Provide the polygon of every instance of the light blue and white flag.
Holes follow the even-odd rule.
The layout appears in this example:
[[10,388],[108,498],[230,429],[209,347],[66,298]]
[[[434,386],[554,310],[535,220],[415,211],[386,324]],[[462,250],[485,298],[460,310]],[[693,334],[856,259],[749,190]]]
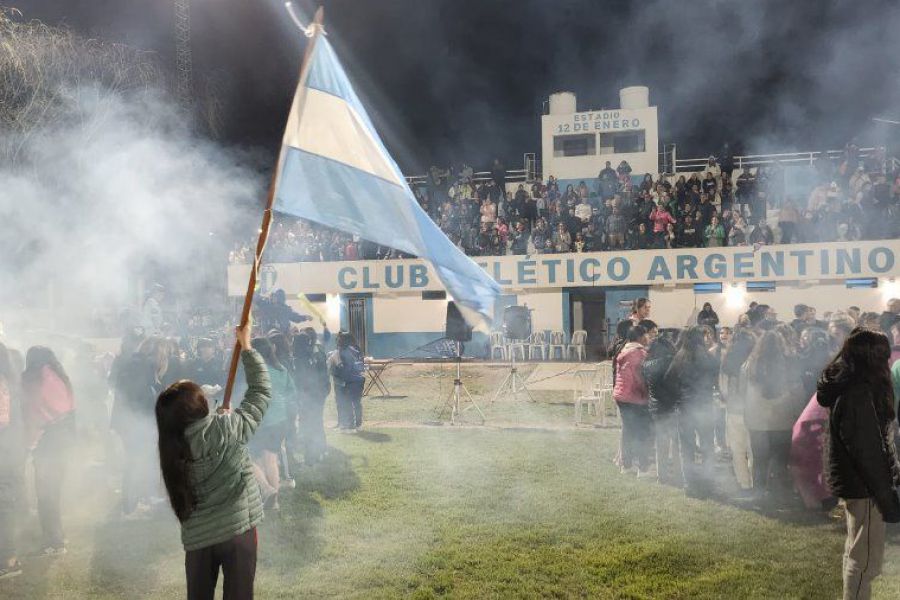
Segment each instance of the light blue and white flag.
[[305,77],[299,82],[285,131],[276,187],[275,210],[304,218],[425,259],[432,263],[451,297],[458,303],[490,319],[500,288],[494,280],[450,241],[418,204],[396,163],[388,153],[326,37],[321,33],[310,43],[315,43]]

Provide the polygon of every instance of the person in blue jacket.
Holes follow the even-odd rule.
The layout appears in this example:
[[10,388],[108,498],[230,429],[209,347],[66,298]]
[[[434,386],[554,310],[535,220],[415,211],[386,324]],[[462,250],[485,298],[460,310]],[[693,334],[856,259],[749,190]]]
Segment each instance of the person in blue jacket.
[[361,400],[365,378],[364,373],[364,361],[362,353],[351,333],[341,331],[336,337],[336,348],[329,356],[328,363],[334,384],[335,397],[338,413],[338,428],[343,431],[358,431],[362,424],[362,404]]

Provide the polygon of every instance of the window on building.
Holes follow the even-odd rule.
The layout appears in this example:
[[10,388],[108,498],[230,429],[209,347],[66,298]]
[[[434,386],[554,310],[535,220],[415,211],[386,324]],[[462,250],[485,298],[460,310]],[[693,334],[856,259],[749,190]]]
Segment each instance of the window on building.
[[596,138],[595,134],[576,134],[572,135],[562,135],[554,136],[554,157],[568,157],[592,155],[596,155]]
[[600,133],[600,154],[621,154],[645,152],[645,130],[637,130],[635,131]]

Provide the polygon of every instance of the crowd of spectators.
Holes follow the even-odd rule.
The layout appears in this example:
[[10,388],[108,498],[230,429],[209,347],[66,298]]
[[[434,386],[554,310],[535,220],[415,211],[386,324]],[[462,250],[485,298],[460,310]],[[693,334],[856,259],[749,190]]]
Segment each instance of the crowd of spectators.
[[[883,553],[884,522],[900,522],[900,501],[896,493],[896,399],[900,394],[900,299],[889,299],[884,313],[862,312],[856,306],[818,318],[815,308],[802,304],[795,305],[793,321],[781,320],[768,305],[753,303],[733,326],[723,326],[708,303],[691,328],[660,330],[652,320],[650,301],[642,297],[634,302],[632,315],[618,324],[617,336],[610,349],[613,363],[613,394],[622,422],[622,438],[617,462],[623,474],[656,479],[660,484],[683,488],[689,496],[719,498],[768,512],[803,509],[825,513],[842,509],[848,530],[844,567],[845,590],[866,589],[878,572],[853,558]],[[875,517],[863,525],[858,515],[866,509]],[[872,536],[858,534],[860,529],[872,528]]]
[[[637,183],[626,160],[614,168],[609,161],[594,180],[561,186],[552,175],[546,181],[520,185],[508,193],[505,168],[496,160],[487,179],[476,181],[470,166],[443,170],[432,166],[425,183],[412,187],[419,203],[446,235],[469,256],[517,255],[617,250],[714,247],[895,238],[900,232],[900,174],[894,170],[882,147],[863,159],[856,144],[850,142],[836,162],[822,152],[811,167],[814,185],[806,199],[786,195],[785,167],[777,161],[766,166],[736,170],[727,148],[717,158],[711,156],[705,169],[691,174],[654,176],[648,173]],[[281,218],[271,232],[267,251],[270,261],[319,261],[402,258],[402,252],[299,219]],[[246,263],[252,258],[251,241],[237,245],[230,258],[233,263]]]

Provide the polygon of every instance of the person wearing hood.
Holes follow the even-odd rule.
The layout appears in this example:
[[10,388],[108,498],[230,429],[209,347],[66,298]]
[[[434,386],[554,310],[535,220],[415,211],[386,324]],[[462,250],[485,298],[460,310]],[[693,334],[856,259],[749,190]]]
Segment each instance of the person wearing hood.
[[889,368],[890,344],[883,334],[856,327],[848,336],[838,354],[824,371],[817,385],[817,400],[829,413],[829,436],[826,460],[829,486],[844,505],[847,525],[847,534],[843,559],[843,598],[871,598],[871,585],[882,569],[885,540],[885,522],[900,523],[900,504],[895,487],[898,482],[897,460],[892,438],[893,422],[896,417]]
[[792,427],[803,408],[804,394],[801,381],[793,373],[795,364],[790,355],[784,337],[775,331],[767,331],[757,341],[754,348],[742,370],[744,398],[744,421],[748,431],[753,459],[753,491],[758,498],[766,495],[775,500],[784,501],[789,493],[788,466],[790,452]]
[[648,446],[651,442],[651,423],[647,406],[648,400],[647,389],[641,373],[641,368],[647,355],[647,333],[641,326],[633,326],[627,333],[627,342],[616,358],[617,368],[617,376],[613,391],[613,397],[619,409],[623,424],[621,441],[622,455],[622,473],[628,473],[637,462],[638,476],[646,476],[649,466]]
[[675,354],[675,346],[666,337],[658,337],[652,342],[642,367],[642,374],[648,390],[648,408],[654,427],[656,446],[656,460],[659,484],[681,486],[681,466],[677,428],[677,392],[667,385],[665,375]]

